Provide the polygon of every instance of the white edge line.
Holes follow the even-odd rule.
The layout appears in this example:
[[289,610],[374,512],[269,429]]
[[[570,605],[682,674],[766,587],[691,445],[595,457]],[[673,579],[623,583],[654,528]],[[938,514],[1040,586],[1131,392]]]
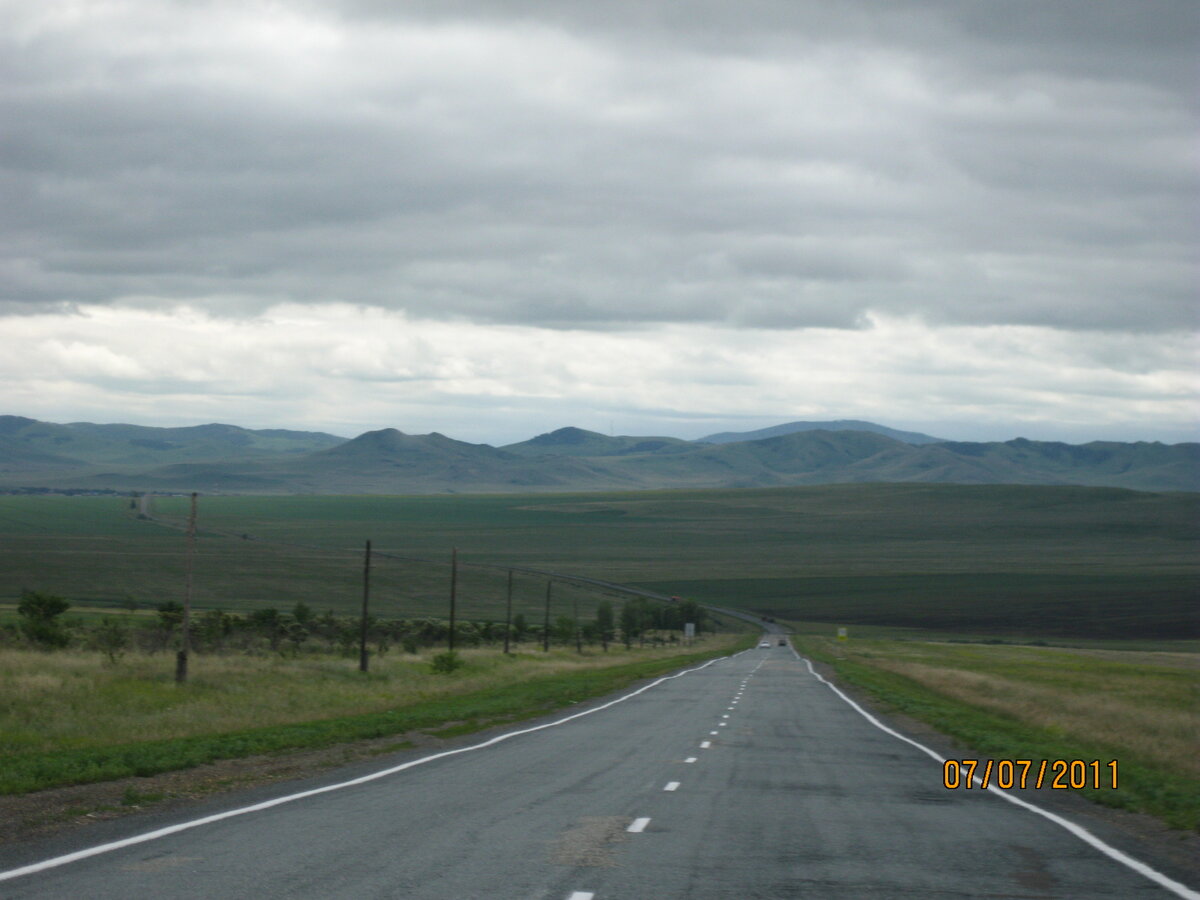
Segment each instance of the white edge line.
[[[1164,888],[1187,900],[1200,900],[1200,893],[1172,879],[1140,861],[1109,845],[1082,827],[1056,814],[1041,808],[990,784],[986,790],[1007,801],[1030,811],[1051,821],[1115,861],[1122,864]],[[827,686],[842,699],[877,728],[918,749],[936,761],[944,764],[947,760],[938,753],[885,725],[865,710],[833,684],[816,672],[809,660],[801,656],[793,649],[796,658],[804,661],[812,675]],[[974,782],[982,786],[982,779],[976,775]]]
[[650,817],[642,817],[634,819],[630,826],[626,829],[628,833],[642,833],[651,820]]
[[298,800],[374,781],[432,761],[485,748],[515,737],[558,726],[579,718],[604,710],[634,697],[665,682],[700,670],[729,657],[717,657],[699,666],[660,678],[634,691],[596,707],[578,712],[554,721],[499,735],[479,744],[444,751],[346,781],[300,792],[169,826],[38,862],[14,869],[0,872],[0,882],[62,866],[70,863],[227,819],[263,810]]

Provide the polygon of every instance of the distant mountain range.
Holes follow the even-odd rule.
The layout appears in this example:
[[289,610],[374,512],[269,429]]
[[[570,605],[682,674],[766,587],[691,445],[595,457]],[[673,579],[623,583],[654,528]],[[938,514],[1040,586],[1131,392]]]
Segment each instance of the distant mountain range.
[[671,437],[608,436],[570,426],[501,448],[455,440],[440,434],[410,435],[391,428],[366,433],[350,440],[325,433],[282,430],[251,430],[217,424],[180,428],[75,423],[63,425],[0,415],[0,490],[50,489],[230,493],[409,493],[628,490],[675,488],[755,487],[852,482],[923,482],[1094,485],[1157,491],[1200,491],[1200,444],[1094,442],[1082,445],[1024,440],[979,443],[947,441],[862,421],[798,422],[744,434],[722,433],[693,442]]
[[759,440],[802,431],[824,430],[829,431],[864,431],[883,435],[905,443],[916,445],[943,442],[944,439],[916,432],[901,431],[873,423],[859,420],[839,420],[826,422],[799,421],[748,432],[724,432],[701,438],[697,442],[717,444]]

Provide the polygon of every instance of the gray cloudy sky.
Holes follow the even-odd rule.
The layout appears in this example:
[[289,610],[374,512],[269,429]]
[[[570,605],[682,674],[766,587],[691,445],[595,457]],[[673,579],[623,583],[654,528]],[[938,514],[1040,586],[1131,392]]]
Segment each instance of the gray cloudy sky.
[[0,0],[0,367],[6,411],[45,419],[311,428],[349,435],[384,426],[502,444],[570,423],[599,431],[691,437],[800,419],[863,418],[959,438],[1197,440],[1198,161],[1197,91],[1200,9],[1193,0],[690,0],[469,0],[300,2],[124,0]]

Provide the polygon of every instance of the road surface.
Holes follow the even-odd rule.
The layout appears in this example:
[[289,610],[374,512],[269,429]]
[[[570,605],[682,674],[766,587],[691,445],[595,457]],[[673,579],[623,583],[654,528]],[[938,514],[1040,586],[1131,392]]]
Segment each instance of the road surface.
[[[987,792],[943,789],[941,765],[922,751],[876,726],[817,677],[793,650],[772,643],[659,682],[621,700],[593,704],[559,724],[529,725],[478,749],[461,748],[424,762],[414,752],[376,767],[409,767],[343,787],[347,774],[273,790],[272,806],[243,813],[230,799],[205,811],[226,817],[197,825],[186,816],[106,823],[44,846],[0,850],[0,898],[429,898],[537,898],[541,900],[760,898],[1159,898],[1200,895],[1156,872],[1141,873],[1047,819]],[[147,830],[183,828],[145,840]],[[324,792],[286,799],[313,788]]]

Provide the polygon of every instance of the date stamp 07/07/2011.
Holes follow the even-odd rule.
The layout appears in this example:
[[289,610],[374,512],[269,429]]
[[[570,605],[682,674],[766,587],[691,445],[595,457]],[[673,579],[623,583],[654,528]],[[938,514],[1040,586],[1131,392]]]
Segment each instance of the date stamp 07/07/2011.
[[970,789],[977,786],[983,789],[993,786],[1003,789],[1018,788],[1084,789],[1117,789],[1118,763],[1115,759],[1103,764],[1100,760],[1080,760],[984,759],[949,759],[943,763],[943,786],[947,789]]

